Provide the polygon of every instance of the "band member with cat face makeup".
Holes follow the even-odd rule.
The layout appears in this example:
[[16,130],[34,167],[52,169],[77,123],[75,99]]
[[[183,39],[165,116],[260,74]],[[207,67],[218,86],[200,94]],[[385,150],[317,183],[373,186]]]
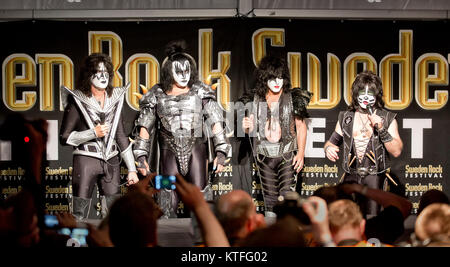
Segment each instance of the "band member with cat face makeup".
[[[396,114],[388,111],[384,109],[384,102],[382,98],[382,84],[380,78],[370,71],[365,71],[357,75],[352,87],[352,102],[349,106],[347,111],[343,111],[339,113],[338,120],[335,130],[328,141],[326,142],[324,147],[327,158],[334,162],[339,159],[338,153],[340,144],[344,143],[343,160],[343,168],[345,172],[343,178],[343,182],[355,182],[365,185],[370,188],[380,189],[385,183],[386,176],[395,186],[395,182],[389,174],[390,169],[389,154],[397,158],[401,154],[403,145],[399,135],[397,121],[395,120]],[[371,216],[378,214],[379,208],[375,201],[360,198],[359,203],[365,211],[365,214]]]
[[73,215],[79,220],[87,219],[94,189],[96,182],[102,197],[102,215],[106,216],[111,205],[120,195],[120,164],[119,153],[128,170],[127,180],[130,186],[138,181],[132,147],[127,136],[124,131],[121,113],[124,100],[124,95],[129,87],[113,88],[111,84],[113,76],[113,67],[110,58],[103,54],[94,53],[87,57],[83,63],[78,82],[79,88],[74,90],[61,86],[65,109],[60,131],[60,141],[62,145],[70,145],[74,147],[73,156],[73,171],[72,175],[73,197]]
[[[221,172],[231,147],[225,135],[225,121],[222,110],[216,100],[216,93],[207,85],[199,81],[195,62],[191,56],[184,52],[185,43],[181,41],[175,41],[168,44],[166,51],[167,58],[162,62],[161,77],[161,83],[154,86],[140,99],[140,113],[135,122],[136,138],[134,144],[134,154],[138,161],[138,170],[144,176],[151,170],[156,171],[156,149],[155,140],[159,145],[159,174],[168,175],[180,174],[203,190],[206,186],[208,181],[207,161],[215,160],[216,172]],[[160,195],[160,205],[164,212],[164,217],[177,217],[178,197],[174,191],[168,192],[161,190]],[[208,148],[207,136],[212,136],[213,144]],[[167,203],[167,196],[170,192],[170,203]],[[213,155],[209,155],[208,150]]]
[[311,95],[307,90],[296,88],[291,89],[289,71],[285,60],[276,57],[266,56],[261,61],[256,71],[256,85],[252,96],[249,100],[252,101],[252,109],[249,116],[244,117],[242,124],[244,131],[254,137],[252,141],[252,149],[255,156],[262,187],[265,205],[266,216],[274,216],[273,209],[279,196],[295,189],[297,180],[296,175],[303,168],[307,129],[304,119],[308,117],[306,108],[309,103]]

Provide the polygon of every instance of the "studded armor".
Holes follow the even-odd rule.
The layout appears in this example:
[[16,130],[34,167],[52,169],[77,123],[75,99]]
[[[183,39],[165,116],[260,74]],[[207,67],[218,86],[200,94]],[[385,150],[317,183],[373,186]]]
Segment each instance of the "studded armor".
[[[189,170],[189,162],[194,145],[198,143],[205,143],[208,135],[205,134],[204,129],[209,129],[216,123],[225,121],[221,110],[216,101],[215,94],[208,86],[200,82],[194,84],[187,93],[175,96],[167,95],[159,85],[154,85],[149,91],[140,101],[140,113],[138,118],[135,122],[135,127],[145,127],[149,133],[153,130],[155,126],[160,148],[171,150],[175,155],[181,174],[186,175]],[[227,155],[231,147],[226,139],[223,131],[213,134],[213,142],[216,153],[219,151]],[[135,155],[142,155],[145,151],[149,151],[150,142],[145,145],[143,141],[139,141],[139,147],[135,145]]]

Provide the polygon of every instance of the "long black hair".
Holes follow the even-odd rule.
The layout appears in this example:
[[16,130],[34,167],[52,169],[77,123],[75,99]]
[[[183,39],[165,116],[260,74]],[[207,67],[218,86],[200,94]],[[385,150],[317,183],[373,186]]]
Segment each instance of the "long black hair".
[[91,79],[92,75],[96,74],[99,63],[103,62],[106,68],[109,75],[109,82],[107,88],[105,89],[109,97],[112,95],[113,88],[112,83],[113,77],[114,75],[112,62],[110,57],[104,54],[100,53],[93,53],[84,59],[83,64],[81,68],[77,83],[78,85],[78,89],[83,92],[86,96],[90,97],[92,95],[91,90]]
[[164,61],[161,71],[161,80],[160,84],[164,92],[168,92],[172,90],[172,87],[175,82],[172,72],[172,63],[175,61],[183,61],[187,60],[190,65],[190,79],[187,86],[191,88],[194,83],[198,81],[198,72],[196,68],[196,64],[192,57],[185,52],[186,48],[186,44],[184,40],[178,40],[170,42],[166,47],[165,52],[167,57]]
[[264,99],[269,89],[266,81],[277,78],[283,78],[283,91],[291,89],[290,76],[288,67],[286,62],[283,58],[279,57],[269,56],[265,56],[260,62],[257,69],[255,71],[256,80],[255,89],[255,94]]
[[374,90],[376,98],[375,107],[376,108],[380,109],[384,108],[384,102],[382,98],[383,94],[382,82],[380,78],[375,74],[372,71],[366,70],[357,75],[352,85],[352,103],[347,107],[351,111],[356,111],[359,107],[358,97],[358,93],[360,90],[364,90],[368,84],[369,90]]

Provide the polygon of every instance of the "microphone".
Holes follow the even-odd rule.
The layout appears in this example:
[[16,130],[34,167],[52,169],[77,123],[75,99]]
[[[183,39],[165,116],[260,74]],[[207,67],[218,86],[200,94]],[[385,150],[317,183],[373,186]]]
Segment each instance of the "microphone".
[[100,124],[104,124],[105,122],[105,113],[101,112],[99,115],[100,120]]
[[[104,125],[105,121],[105,114],[106,113],[102,112],[98,114],[99,118],[99,120],[96,120],[95,123],[98,124]],[[105,138],[103,137],[100,139],[102,140]]]
[[105,122],[105,113],[102,112],[98,114],[99,119],[94,122],[97,124],[102,124],[102,126]]
[[367,105],[367,109],[371,116],[372,115],[374,114],[373,105]]

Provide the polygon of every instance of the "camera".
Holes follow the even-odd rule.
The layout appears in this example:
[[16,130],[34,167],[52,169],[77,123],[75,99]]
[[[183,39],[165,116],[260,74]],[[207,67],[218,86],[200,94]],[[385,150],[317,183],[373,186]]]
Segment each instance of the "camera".
[[309,225],[311,224],[310,220],[308,216],[304,211],[302,206],[308,199],[303,198],[296,192],[290,191],[283,196],[279,196],[278,203],[274,206],[273,211],[277,214],[277,220],[288,215],[294,216],[296,218],[304,225]]
[[54,215],[50,215],[46,214],[44,217],[44,222],[46,227],[49,228],[56,228],[58,226],[59,222],[56,216]]
[[87,245],[86,237],[89,235],[89,230],[86,228],[60,228],[62,229],[58,230],[58,234],[69,236],[70,236],[70,240],[68,241],[67,246],[74,246],[79,247],[77,246],[86,247]]
[[172,175],[157,175],[155,178],[155,187],[157,190],[164,189],[173,190],[177,187],[175,185],[176,177]]

